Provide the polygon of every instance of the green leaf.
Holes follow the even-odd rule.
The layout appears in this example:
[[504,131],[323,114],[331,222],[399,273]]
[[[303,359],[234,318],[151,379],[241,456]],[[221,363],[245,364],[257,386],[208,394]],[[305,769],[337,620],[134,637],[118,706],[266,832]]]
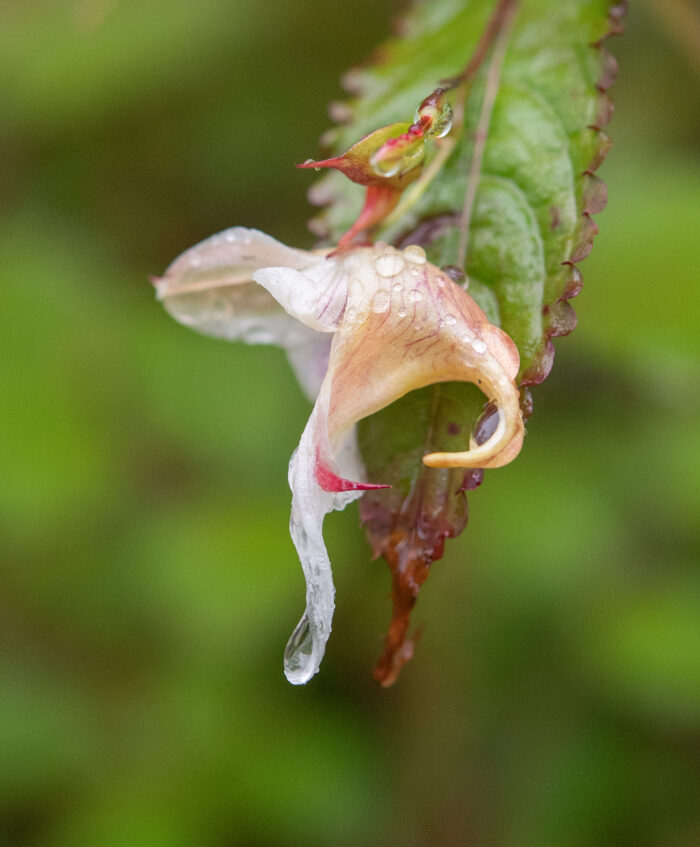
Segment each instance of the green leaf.
[[[389,218],[376,237],[397,245],[422,244],[434,265],[461,265],[467,274],[470,293],[492,320],[514,339],[521,355],[520,385],[542,383],[552,366],[552,338],[572,331],[576,316],[566,301],[580,290],[581,278],[575,264],[588,254],[597,228],[590,216],[605,207],[605,187],[593,174],[610,145],[601,129],[613,112],[605,90],[615,78],[615,61],[600,45],[605,36],[620,33],[624,6],[605,0],[521,0],[503,60],[487,83],[495,51],[490,51],[467,89],[463,130],[430,183],[398,219]],[[362,513],[374,550],[387,558],[394,572],[394,619],[380,679],[390,683],[413,648],[406,640],[409,611],[431,563],[441,555],[445,537],[456,535],[466,526],[467,512],[464,490],[479,483],[472,472],[431,470],[422,465],[421,456],[430,451],[466,449],[486,400],[473,385],[441,385],[416,392],[360,424],[360,444],[370,479],[392,484],[392,490],[364,495]],[[492,0],[435,0],[417,4],[402,26],[402,34],[380,47],[378,64],[349,73],[345,83],[358,97],[343,110],[347,122],[331,134],[333,149],[341,151],[375,128],[409,117],[418,102],[443,79],[458,75],[468,62],[497,4]],[[362,204],[362,192],[338,174],[326,175],[311,194],[328,206],[314,221],[314,230],[334,243],[352,224]],[[460,255],[462,209],[473,179],[478,179],[470,219],[465,262]],[[476,128],[488,130],[480,152]],[[490,120],[483,122],[489,95],[493,97]]]

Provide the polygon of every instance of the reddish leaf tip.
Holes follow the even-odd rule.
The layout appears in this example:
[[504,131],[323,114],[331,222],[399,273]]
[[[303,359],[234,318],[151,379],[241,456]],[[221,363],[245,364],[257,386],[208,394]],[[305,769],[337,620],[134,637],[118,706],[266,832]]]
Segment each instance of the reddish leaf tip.
[[345,479],[337,475],[327,467],[320,462],[316,463],[315,474],[320,487],[327,492],[339,492],[369,490],[374,490],[391,488],[391,485],[381,484],[361,483]]

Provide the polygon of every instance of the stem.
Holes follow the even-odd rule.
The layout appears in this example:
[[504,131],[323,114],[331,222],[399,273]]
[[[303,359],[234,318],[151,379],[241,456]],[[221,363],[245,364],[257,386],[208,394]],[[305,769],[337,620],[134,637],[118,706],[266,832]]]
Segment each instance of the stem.
[[469,81],[476,73],[483,62],[490,47],[505,25],[517,5],[518,0],[499,0],[495,9],[469,61],[463,71],[457,76],[441,81],[441,86],[448,89],[455,88]]
[[[457,262],[458,267],[465,268],[473,206],[479,181],[493,108],[500,84],[501,73],[518,5],[518,0],[501,0],[476,51],[478,53],[487,35],[497,31],[493,55],[487,76],[484,97],[475,136],[474,148],[470,165],[460,228],[460,237]],[[464,82],[474,62],[474,56],[460,78]]]

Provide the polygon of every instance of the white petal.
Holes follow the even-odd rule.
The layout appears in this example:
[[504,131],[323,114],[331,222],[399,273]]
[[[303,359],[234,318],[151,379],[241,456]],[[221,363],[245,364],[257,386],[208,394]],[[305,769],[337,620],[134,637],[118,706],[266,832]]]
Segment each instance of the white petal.
[[315,477],[316,455],[314,433],[319,415],[315,408],[308,422],[298,447],[291,459],[289,469],[289,484],[293,493],[290,523],[290,532],[302,565],[306,581],[306,610],[289,641],[284,655],[284,670],[288,680],[294,684],[304,684],[318,671],[330,633],[334,609],[334,589],[331,567],[323,537],[323,521],[326,514],[333,509],[335,495],[321,489]]
[[323,260],[318,254],[290,248],[268,235],[257,230],[240,227],[233,227],[210,237],[188,249],[172,262],[161,279],[156,282],[159,298],[210,288],[216,285],[225,286],[251,280],[255,270],[264,267],[281,265],[298,269],[306,268]]
[[284,348],[303,389],[312,400],[317,396],[327,366],[330,342],[289,316],[274,298],[253,280],[253,273],[263,266],[285,264],[292,268],[312,268],[325,260],[316,254],[290,248],[261,232],[241,227],[235,227],[215,235],[186,251],[171,264],[163,277],[155,281],[157,295],[169,313],[179,322],[204,334],[232,341],[238,340],[251,344],[275,344]]
[[314,402],[319,392],[328,368],[332,339],[331,335],[324,333],[319,333],[297,324],[299,330],[298,339],[288,340],[284,345],[290,363],[299,383],[307,397]]
[[331,630],[334,607],[334,589],[331,566],[323,536],[323,524],[326,514],[335,509],[340,510],[363,494],[363,488],[341,491],[326,491],[319,483],[319,466],[327,467],[327,462],[352,475],[351,479],[358,479],[364,472],[357,448],[354,429],[346,435],[345,442],[338,450],[338,462],[322,457],[329,451],[327,430],[328,412],[328,393],[327,386],[322,390],[289,466],[289,484],[293,494],[290,524],[290,533],[301,562],[306,581],[306,608],[285,649],[284,668],[287,679],[294,684],[304,684],[318,671]]
[[255,281],[265,288],[282,306],[288,314],[310,328],[322,332],[335,332],[343,315],[348,296],[348,277],[343,271],[342,263],[335,259],[323,259],[301,272],[289,267],[264,267],[254,274]]

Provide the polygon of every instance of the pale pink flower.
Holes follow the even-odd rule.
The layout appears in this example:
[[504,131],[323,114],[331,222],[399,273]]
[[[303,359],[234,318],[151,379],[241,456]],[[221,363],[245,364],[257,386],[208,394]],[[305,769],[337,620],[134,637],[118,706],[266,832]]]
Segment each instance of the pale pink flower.
[[431,467],[498,468],[515,458],[523,442],[523,423],[515,380],[520,362],[516,346],[502,330],[491,324],[467,292],[426,259],[424,251],[415,245],[399,250],[381,243],[330,254],[291,249],[259,231],[236,227],[211,237],[182,254],[155,283],[159,300],[176,320],[205,334],[249,343],[276,344],[284,348],[304,391],[316,403],[289,467],[289,483],[293,493],[290,529],[306,578],[306,610],[285,651],[285,672],[290,683],[303,684],[317,672],[330,634],[334,605],[334,585],[322,531],[324,516],[361,496],[364,489],[382,487],[380,480],[368,484],[355,441],[355,424],[411,391],[437,382],[462,381],[475,382],[499,411],[498,425],[487,442],[460,453],[431,453],[422,460]]

